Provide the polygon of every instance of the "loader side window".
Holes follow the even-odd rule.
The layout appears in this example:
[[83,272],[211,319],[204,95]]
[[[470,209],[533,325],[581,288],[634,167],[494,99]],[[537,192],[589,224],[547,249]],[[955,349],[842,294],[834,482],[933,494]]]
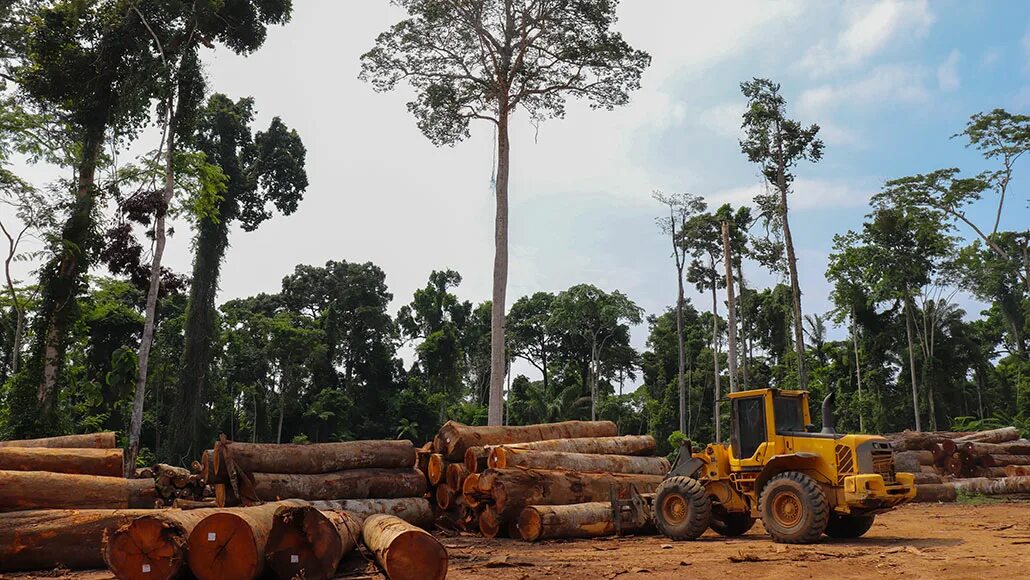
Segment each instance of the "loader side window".
[[735,399],[733,404],[734,420],[734,428],[732,444],[734,456],[739,459],[745,459],[753,457],[760,445],[766,441],[765,407],[763,397],[752,397],[748,398]]
[[802,406],[802,398],[793,396],[774,396],[774,419],[777,433],[805,433],[804,416]]

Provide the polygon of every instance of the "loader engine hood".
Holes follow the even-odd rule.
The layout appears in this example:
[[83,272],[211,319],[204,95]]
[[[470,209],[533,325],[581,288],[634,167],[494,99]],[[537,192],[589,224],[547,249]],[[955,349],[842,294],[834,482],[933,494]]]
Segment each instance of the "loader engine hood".
[[[842,473],[871,474],[880,474],[888,486],[896,481],[895,474],[893,448],[891,443],[885,437],[868,435],[849,435],[837,441],[836,453],[838,461],[838,471]],[[850,452],[852,465],[849,465],[846,449]]]

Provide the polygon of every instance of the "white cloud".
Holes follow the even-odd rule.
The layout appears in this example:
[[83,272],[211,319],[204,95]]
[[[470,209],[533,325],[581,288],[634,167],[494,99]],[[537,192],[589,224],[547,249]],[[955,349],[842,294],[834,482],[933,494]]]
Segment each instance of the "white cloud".
[[848,27],[833,41],[823,41],[809,49],[800,63],[801,67],[816,76],[829,74],[843,68],[851,68],[862,64],[871,57],[882,51],[894,41],[898,39],[925,37],[936,19],[926,0],[881,0],[873,5],[861,3],[852,8],[848,17]]
[[962,55],[957,49],[953,49],[943,63],[940,64],[937,69],[937,75],[938,85],[942,91],[952,92],[958,89],[961,83],[958,68],[958,64]]
[[799,107],[806,116],[818,117],[839,106],[844,105],[851,107],[886,103],[916,103],[925,102],[929,97],[929,92],[926,86],[927,70],[920,66],[886,65],[875,69],[865,77],[854,81],[835,85],[823,85],[804,91],[799,98]]
[[991,47],[986,49],[981,57],[980,63],[983,68],[991,68],[999,62],[1003,56],[1003,50],[999,47]]
[[701,111],[697,117],[698,124],[718,135],[727,137],[738,138],[741,134],[742,116],[746,108],[745,104],[738,102],[726,102]]
[[[872,188],[856,187],[853,182],[844,183],[819,179],[798,178],[794,183],[788,203],[791,211],[800,211],[865,207],[874,192]],[[720,191],[705,198],[711,208],[716,208],[727,203],[736,206],[753,206],[753,197],[766,191],[765,185],[759,184],[737,187]]]

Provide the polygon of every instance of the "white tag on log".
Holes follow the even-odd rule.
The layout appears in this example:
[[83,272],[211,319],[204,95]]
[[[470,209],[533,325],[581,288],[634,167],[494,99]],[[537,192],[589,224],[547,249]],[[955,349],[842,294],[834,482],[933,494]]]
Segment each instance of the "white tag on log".
[[207,540],[210,542],[216,541],[216,533],[213,532],[209,532],[207,536]]
[[299,563],[299,555],[293,554],[291,557],[290,562],[293,563]]
[[150,573],[151,571],[151,565],[149,564],[143,564],[142,567],[142,573]]

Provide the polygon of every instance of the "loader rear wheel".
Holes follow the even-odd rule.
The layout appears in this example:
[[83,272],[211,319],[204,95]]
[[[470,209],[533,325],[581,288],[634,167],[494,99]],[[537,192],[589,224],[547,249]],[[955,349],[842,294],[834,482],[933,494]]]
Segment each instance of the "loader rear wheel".
[[785,472],[772,478],[762,490],[759,505],[759,510],[764,526],[774,541],[782,543],[804,544],[817,542],[827,528],[829,516],[829,505],[822,487],[810,477],[800,472]]
[[753,527],[755,520],[748,512],[727,512],[721,509],[713,509],[712,518],[710,524],[711,529],[721,535],[727,537],[735,537],[740,536],[746,533]]
[[711,519],[711,500],[703,486],[696,480],[690,477],[679,476],[666,479],[659,486],[656,492],[654,513],[658,531],[673,540],[693,540],[701,536],[709,526]]
[[861,516],[832,514],[829,519],[825,532],[827,536],[840,539],[851,539],[863,536],[872,526],[875,520],[875,515],[869,515]]

